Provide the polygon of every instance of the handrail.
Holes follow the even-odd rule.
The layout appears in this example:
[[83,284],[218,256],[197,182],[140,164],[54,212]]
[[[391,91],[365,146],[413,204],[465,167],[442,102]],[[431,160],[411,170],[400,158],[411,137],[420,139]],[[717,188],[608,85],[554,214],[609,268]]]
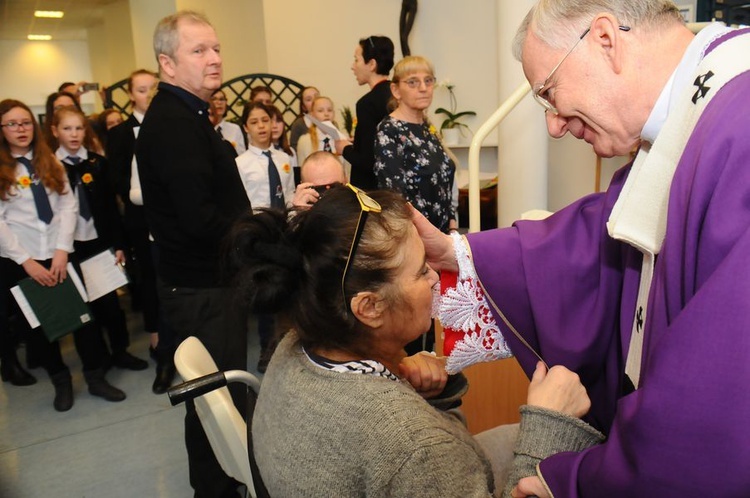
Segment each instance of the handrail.
[[488,120],[483,123],[474,135],[471,142],[469,150],[468,168],[469,180],[469,232],[476,232],[480,230],[480,199],[479,176],[479,155],[482,143],[486,138],[499,124],[520,102],[531,89],[530,84],[525,80],[498,109],[492,114]]

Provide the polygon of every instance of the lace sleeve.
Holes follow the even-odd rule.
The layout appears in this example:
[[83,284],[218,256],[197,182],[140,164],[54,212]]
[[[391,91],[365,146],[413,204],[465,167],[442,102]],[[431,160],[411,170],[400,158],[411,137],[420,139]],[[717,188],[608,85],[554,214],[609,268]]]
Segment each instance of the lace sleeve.
[[434,313],[444,327],[444,351],[448,356],[446,370],[451,374],[456,373],[473,364],[511,357],[512,354],[490,310],[481,288],[477,283],[477,276],[464,237],[455,232],[451,234],[459,270],[458,274],[442,271],[440,295],[436,302]]

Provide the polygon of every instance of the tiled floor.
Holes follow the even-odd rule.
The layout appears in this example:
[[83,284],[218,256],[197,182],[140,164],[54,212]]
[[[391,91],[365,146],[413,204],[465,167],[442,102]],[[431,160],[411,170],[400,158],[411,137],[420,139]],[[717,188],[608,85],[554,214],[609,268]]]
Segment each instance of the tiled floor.
[[[31,498],[52,496],[70,498],[106,498],[129,497],[179,498],[193,496],[188,480],[187,459],[183,439],[183,407],[171,407],[166,395],[158,396],[150,392],[155,369],[152,361],[149,370],[138,372],[112,369],[106,378],[127,393],[127,399],[118,403],[111,403],[89,395],[80,370],[80,362],[69,339],[63,346],[64,357],[73,374],[75,404],[69,412],[58,413],[52,408],[53,388],[43,369],[31,370],[38,380],[36,386],[18,387],[3,382],[0,386],[0,498]],[[140,314],[128,313],[131,336],[131,352],[144,359],[148,357],[148,335],[142,331]],[[254,366],[258,358],[257,335],[251,330],[249,338],[248,364]],[[23,358],[23,350],[19,350],[19,358]]]

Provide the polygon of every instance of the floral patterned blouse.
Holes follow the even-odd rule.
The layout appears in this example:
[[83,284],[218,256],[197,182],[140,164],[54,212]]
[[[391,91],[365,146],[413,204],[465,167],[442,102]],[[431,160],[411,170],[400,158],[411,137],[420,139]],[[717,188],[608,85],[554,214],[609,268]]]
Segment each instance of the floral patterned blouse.
[[375,162],[374,171],[378,181],[378,187],[398,191],[434,225],[444,232],[448,231],[450,219],[457,219],[452,206],[452,190],[456,166],[446,153],[437,137],[426,123],[418,124],[411,123],[386,116],[378,126],[375,144]]

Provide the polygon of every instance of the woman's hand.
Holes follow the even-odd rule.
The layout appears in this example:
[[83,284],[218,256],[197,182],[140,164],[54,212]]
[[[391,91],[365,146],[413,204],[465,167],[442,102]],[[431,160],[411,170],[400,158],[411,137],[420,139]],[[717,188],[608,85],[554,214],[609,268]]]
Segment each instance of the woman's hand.
[[428,399],[438,395],[442,392],[448,379],[448,375],[445,369],[446,357],[437,357],[427,352],[423,351],[403,359],[399,366],[399,370],[402,378],[409,382],[414,388],[423,398]]
[[527,404],[563,413],[563,414],[579,418],[586,414],[590,410],[591,403],[585,388],[581,383],[578,375],[563,366],[555,365],[548,372],[543,362],[538,362],[528,390]]
[[437,271],[444,270],[458,272],[458,267],[453,248],[453,243],[450,237],[439,230],[428,221],[420,212],[410,205],[412,216],[412,220],[416,228],[418,233],[424,244],[427,257],[427,261],[433,269]]
[[50,271],[36,261],[30,258],[21,264],[22,267],[27,274],[35,281],[41,285],[51,287],[56,285],[57,281]]
[[343,153],[343,149],[347,146],[354,144],[351,140],[347,139],[337,139],[339,140],[335,140],[335,144],[336,154],[338,155],[342,155]]
[[50,268],[50,272],[55,279],[55,283],[60,283],[66,279],[67,275],[68,252],[59,249],[55,250]]
[[126,260],[125,254],[123,250],[116,250],[115,253],[115,262],[116,264],[121,266],[125,266]]
[[535,496],[539,498],[551,498],[550,494],[547,491],[539,477],[535,476],[532,476],[521,479],[516,487],[511,492],[511,496],[514,498],[525,498],[531,496]]

